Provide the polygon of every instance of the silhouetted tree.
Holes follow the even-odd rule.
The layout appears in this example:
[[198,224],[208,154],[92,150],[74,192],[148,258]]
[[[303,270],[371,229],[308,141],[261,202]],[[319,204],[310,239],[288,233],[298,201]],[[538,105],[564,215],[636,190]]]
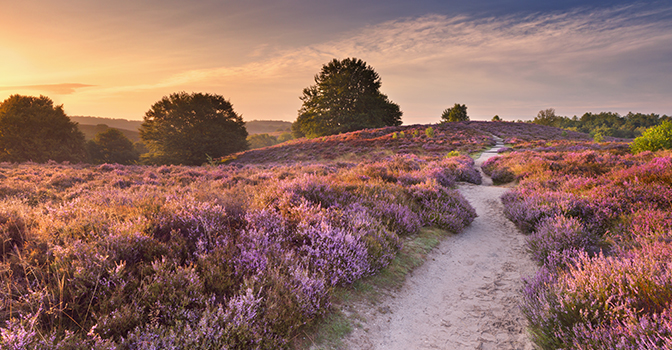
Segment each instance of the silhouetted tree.
[[301,99],[303,103],[296,122],[292,125],[292,130],[295,137],[314,137],[335,134],[368,128],[375,128],[393,125],[401,125],[401,119],[402,113],[398,105],[388,100],[388,97],[380,92],[381,79],[371,66],[359,59],[353,58],[348,58],[341,61],[335,59],[323,66],[321,72],[314,78],[316,84],[304,89]]
[[135,164],[139,159],[139,154],[136,150],[132,142],[120,131],[114,128],[110,128],[95,135],[94,139],[87,142],[87,147],[90,159],[92,163],[107,163],[130,164]]
[[34,97],[30,96],[12,95],[0,104],[0,161],[19,162],[25,161],[44,162],[49,160],[77,162],[86,160],[85,139],[83,134],[64,112],[62,105],[54,106],[53,101],[46,96]]
[[235,113],[230,102],[219,95],[179,92],[163,98],[152,106],[145,116],[140,129],[140,135],[149,152],[141,156],[144,162],[154,164],[171,164],[200,165],[205,163],[209,157],[216,158],[247,149],[248,145],[246,139],[248,135],[242,117]]
[[456,104],[452,108],[448,108],[443,111],[441,116],[442,122],[452,122],[465,121],[469,121],[469,118],[467,114],[467,106],[463,104]]

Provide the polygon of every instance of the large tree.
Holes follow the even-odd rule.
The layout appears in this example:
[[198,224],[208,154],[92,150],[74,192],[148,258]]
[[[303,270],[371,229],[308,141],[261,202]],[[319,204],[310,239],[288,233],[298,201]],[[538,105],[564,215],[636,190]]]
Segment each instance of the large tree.
[[85,140],[84,135],[64,112],[62,105],[54,106],[53,101],[44,95],[39,97],[16,95],[12,95],[0,104],[0,161],[19,162],[25,161],[44,162],[48,160],[78,162],[86,159]]
[[314,77],[315,84],[304,89],[302,98],[303,104],[299,111],[299,115],[292,129],[295,137],[314,137],[335,134],[368,128],[374,128],[392,125],[401,125],[401,119],[402,113],[398,105],[390,101],[387,96],[380,92],[381,79],[371,66],[359,59],[353,58],[347,58],[340,61],[335,59],[323,66],[321,72]]
[[469,118],[467,114],[467,106],[463,104],[456,103],[453,107],[445,109],[442,113],[441,118],[443,122],[452,122],[465,121],[469,121]]
[[140,129],[140,135],[150,152],[141,156],[145,162],[153,164],[171,164],[200,165],[206,162],[209,157],[216,158],[247,149],[248,145],[246,139],[248,135],[242,117],[235,113],[230,102],[219,95],[196,93],[188,94],[184,92],[179,92],[163,98],[154,104],[146,114]]

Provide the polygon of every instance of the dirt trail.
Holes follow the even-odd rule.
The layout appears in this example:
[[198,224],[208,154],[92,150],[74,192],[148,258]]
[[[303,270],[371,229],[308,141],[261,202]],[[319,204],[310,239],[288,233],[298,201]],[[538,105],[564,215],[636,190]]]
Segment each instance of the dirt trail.
[[[521,276],[530,275],[535,271],[535,266],[524,251],[524,237],[504,216],[499,198],[507,189],[491,186],[492,182],[484,176],[484,185],[460,184],[459,190],[477,211],[478,216],[464,232],[446,239],[429,255],[427,262],[413,273],[399,292],[388,296],[380,304],[355,307],[356,312],[362,317],[361,327],[356,327],[344,343],[350,349],[533,349],[525,330],[525,320],[518,307]],[[496,147],[482,154],[475,164],[480,168],[483,161],[495,155],[498,148],[503,146],[500,139]]]

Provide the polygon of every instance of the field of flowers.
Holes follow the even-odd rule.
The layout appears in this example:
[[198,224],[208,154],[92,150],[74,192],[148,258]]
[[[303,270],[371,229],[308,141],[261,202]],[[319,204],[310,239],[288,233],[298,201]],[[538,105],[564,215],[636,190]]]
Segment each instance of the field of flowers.
[[538,274],[526,280],[524,308],[534,342],[542,349],[647,349],[672,348],[672,153],[665,151],[630,154],[627,144],[616,143],[598,144],[558,141],[542,145],[537,142],[520,145],[520,151],[509,150],[485,163],[483,169],[501,182],[519,180],[519,185],[502,196],[507,216],[528,236],[527,243],[534,260],[541,266]]
[[300,327],[329,309],[332,289],[371,274],[387,265],[401,246],[404,237],[415,233],[423,226],[432,226],[459,233],[477,214],[454,188],[455,181],[481,182],[480,175],[472,168],[473,160],[465,155],[430,160],[408,153],[366,162],[346,162],[260,166],[224,165],[206,167],[37,164],[0,164],[0,310],[0,348],[7,349],[255,349],[283,348]]

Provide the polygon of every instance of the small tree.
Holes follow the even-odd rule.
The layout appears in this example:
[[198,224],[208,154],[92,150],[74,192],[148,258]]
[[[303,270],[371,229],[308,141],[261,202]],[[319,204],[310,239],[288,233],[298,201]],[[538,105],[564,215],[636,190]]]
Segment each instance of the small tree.
[[295,137],[317,137],[369,128],[401,125],[401,112],[398,105],[388,100],[387,96],[380,92],[381,80],[377,73],[363,61],[355,58],[348,58],[341,61],[335,59],[323,66],[321,72],[315,76],[315,84],[304,89],[301,99],[303,103],[296,121],[292,126],[292,131]]
[[142,156],[143,161],[152,164],[173,164],[200,165],[206,162],[208,156],[216,158],[247,149],[248,145],[246,139],[248,135],[242,117],[235,113],[230,102],[218,95],[179,92],[163,98],[152,106],[145,116],[140,129],[140,135],[150,152]]
[[95,135],[94,139],[87,143],[87,147],[91,162],[96,163],[107,163],[130,164],[135,164],[139,159],[139,154],[136,150],[133,143],[120,131],[114,128],[110,128]]
[[503,120],[497,115],[495,115],[492,119],[493,122],[500,122]]
[[557,116],[554,108],[549,108],[544,110],[540,110],[537,115],[532,122],[536,124],[550,126],[558,126],[562,118]]
[[469,118],[467,114],[467,106],[463,104],[456,104],[452,108],[448,108],[444,110],[441,116],[442,122],[452,122],[465,121],[469,121]]
[[642,136],[636,138],[629,146],[634,154],[645,151],[654,151],[662,149],[672,149],[672,122],[664,120],[660,125],[650,128],[643,132]]
[[83,133],[77,128],[77,123],[73,122],[65,114],[62,106],[55,106],[50,98],[43,96],[37,97],[16,95],[12,95],[0,104],[0,161],[19,162],[25,161],[44,162],[49,160],[77,162],[86,160],[85,139]]

